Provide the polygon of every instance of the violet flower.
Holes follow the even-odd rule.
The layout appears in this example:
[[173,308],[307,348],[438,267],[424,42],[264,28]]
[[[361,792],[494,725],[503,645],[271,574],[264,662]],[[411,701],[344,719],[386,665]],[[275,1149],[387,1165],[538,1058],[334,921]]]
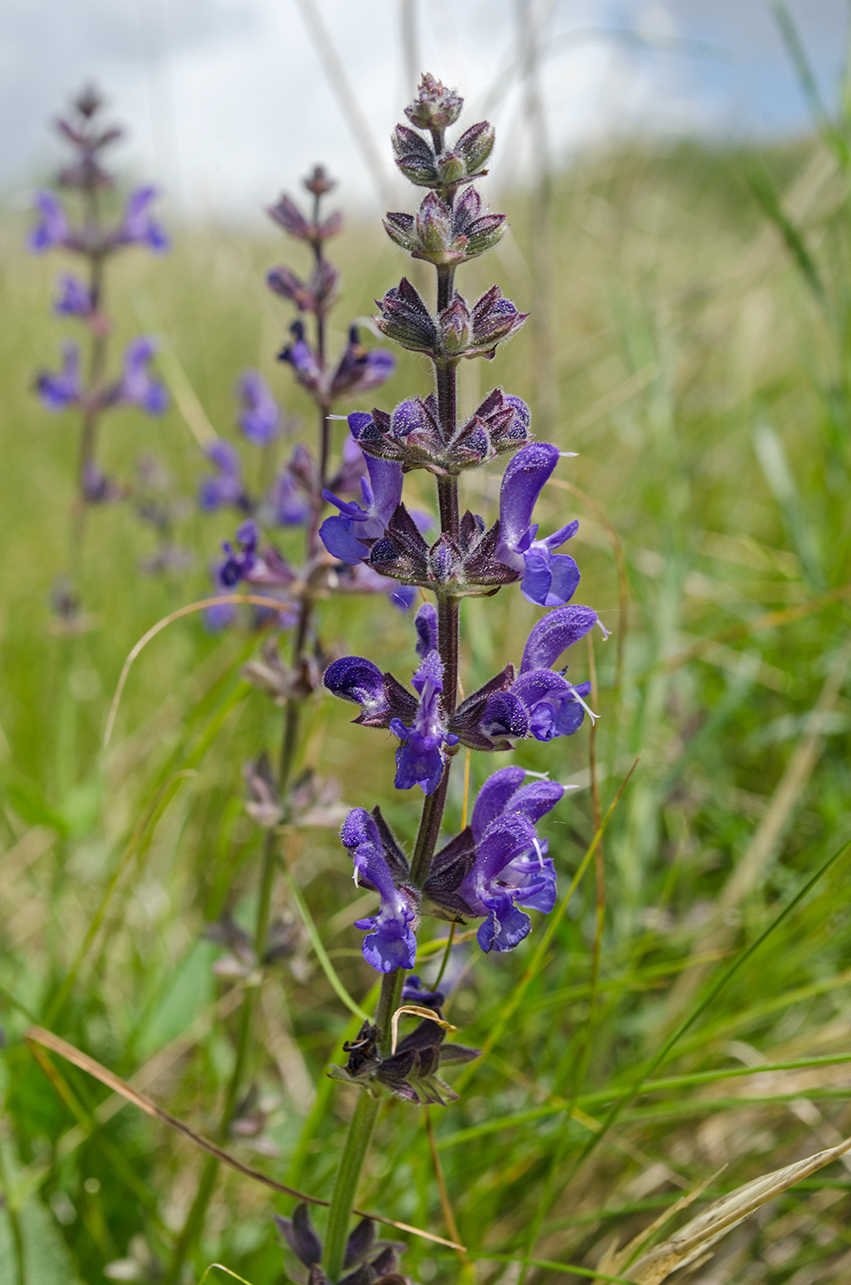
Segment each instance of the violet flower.
[[54,302],[54,310],[58,315],[86,317],[90,316],[93,311],[93,302],[91,292],[87,286],[78,278],[70,273],[64,273],[58,279],[60,292]]
[[270,496],[272,521],[278,526],[291,526],[302,525],[307,519],[311,511],[309,498],[298,484],[289,465],[287,465],[279,473],[274,482]]
[[34,204],[40,219],[31,230],[27,239],[27,248],[34,253],[42,253],[53,247],[67,245],[70,234],[70,226],[62,203],[52,191],[42,190],[35,194]]
[[360,343],[357,326],[351,325],[348,342],[330,382],[329,391],[330,397],[335,398],[345,395],[351,396],[377,388],[392,375],[396,364],[394,355],[385,349],[368,349]]
[[401,968],[413,968],[416,954],[416,940],[413,929],[417,919],[417,899],[414,889],[396,884],[407,874],[407,863],[382,823],[383,835],[375,817],[361,808],[355,808],[347,816],[341,830],[341,840],[351,853],[355,869],[355,882],[378,892],[381,898],[379,913],[357,921],[355,926],[368,932],[361,947],[364,957],[377,972],[389,973]]
[[49,411],[58,412],[79,403],[82,395],[81,360],[78,346],[71,341],[63,345],[63,365],[60,373],[42,372],[36,377],[35,388],[42,403]]
[[388,727],[402,742],[396,753],[396,774],[394,783],[397,789],[408,789],[418,783],[426,794],[432,794],[440,784],[446,761],[445,747],[458,744],[458,737],[447,732],[441,699],[443,688],[443,664],[437,651],[432,649],[426,654],[412,680],[412,685],[419,696],[418,706],[410,727],[406,726],[399,717],[393,717]]
[[253,444],[264,447],[269,445],[279,433],[281,424],[281,412],[263,376],[257,370],[247,369],[241,376],[238,382],[237,389],[241,404],[238,422],[246,438]]
[[151,215],[149,208],[158,193],[154,186],[143,186],[130,193],[126,202],[124,216],[117,238],[119,244],[142,244],[155,253],[163,253],[169,249],[169,240],[163,228]]
[[205,448],[206,457],[216,470],[215,475],[206,478],[202,481],[199,492],[199,503],[201,510],[211,512],[229,504],[248,511],[251,507],[244,488],[241,471],[241,460],[234,446],[224,439],[218,439]]
[[278,359],[288,363],[293,367],[297,380],[308,392],[315,393],[321,389],[322,370],[317,357],[307,340],[303,323],[297,319],[291,324],[290,331],[293,336],[293,342],[286,346],[278,355]]
[[552,860],[546,857],[547,841],[538,839],[535,824],[560,801],[565,788],[556,782],[538,781],[523,786],[524,770],[510,766],[493,774],[479,792],[471,820],[471,828],[476,846],[474,866],[457,888],[457,893],[469,907],[472,917],[486,916],[477,933],[477,940],[483,952],[512,950],[531,930],[531,919],[520,907],[530,907],[547,914],[555,905],[556,877]]
[[150,364],[158,346],[150,337],[142,336],[130,342],[125,350],[123,376],[117,390],[117,400],[125,404],[133,405],[151,415],[160,415],[168,408],[169,400],[165,385],[151,376]]
[[530,523],[535,502],[554,469],[560,454],[556,447],[546,443],[535,442],[523,447],[509,462],[502,481],[500,495],[500,539],[496,551],[497,560],[523,575],[521,590],[527,600],[541,606],[557,606],[569,601],[579,584],[580,575],[577,565],[571,557],[552,552],[575,534],[579,523],[574,521],[542,540],[537,539],[538,525]]
[[359,537],[370,539],[380,538],[401,499],[403,480],[401,466],[393,462],[366,457],[367,478],[361,478],[363,508],[355,502],[342,501],[327,490],[322,491],[323,499],[337,507],[340,513],[326,519],[320,527],[319,534],[326,549],[333,557],[350,564],[355,564],[369,557],[370,549]]

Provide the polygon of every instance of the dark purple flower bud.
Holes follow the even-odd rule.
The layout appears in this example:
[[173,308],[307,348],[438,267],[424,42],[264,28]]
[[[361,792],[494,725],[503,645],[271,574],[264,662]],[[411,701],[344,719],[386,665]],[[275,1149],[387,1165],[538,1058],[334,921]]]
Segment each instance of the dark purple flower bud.
[[407,728],[398,717],[390,721],[390,729],[402,742],[396,753],[397,770],[394,785],[399,789],[408,789],[418,783],[426,794],[432,794],[441,781],[446,760],[444,746],[457,744],[458,737],[447,732],[440,696],[443,690],[443,664],[437,651],[430,651],[424,658],[412,681],[420,699],[412,725]]
[[417,637],[416,652],[423,659],[430,651],[438,649],[438,624],[436,607],[430,603],[424,603],[418,611],[414,621]]
[[57,279],[60,291],[54,302],[54,310],[58,315],[87,317],[93,312],[91,291],[79,278],[69,273],[64,273]]
[[118,241],[122,244],[142,244],[155,253],[163,253],[169,249],[169,240],[163,228],[151,215],[149,207],[158,194],[154,186],[145,186],[135,190],[128,196],[125,208],[124,218],[118,234]]
[[368,457],[366,461],[368,477],[361,480],[364,508],[355,503],[340,500],[329,491],[323,491],[323,498],[340,510],[339,515],[326,519],[320,528],[320,536],[329,553],[344,562],[356,563],[367,558],[371,549],[361,541],[365,539],[375,540],[383,536],[390,518],[400,501],[402,490],[402,470],[398,464]]
[[305,336],[304,325],[299,321],[295,321],[289,329],[295,340],[278,354],[278,360],[287,362],[293,366],[298,382],[310,392],[315,393],[320,390],[322,373],[319,363]]
[[168,408],[169,400],[165,385],[151,376],[150,364],[157,349],[156,341],[146,336],[141,336],[127,345],[124,356],[123,376],[114,394],[114,400],[124,404],[133,405],[151,415],[160,415]]
[[364,658],[351,656],[340,658],[328,666],[323,677],[323,685],[336,696],[360,705],[361,713],[355,722],[363,726],[388,727],[393,719],[397,717],[413,719],[417,711],[417,701],[390,673],[382,673],[372,662]]
[[199,493],[199,505],[203,511],[213,511],[228,504],[243,508],[250,507],[245,492],[242,480],[240,458],[235,448],[224,439],[218,439],[205,449],[206,456],[217,472],[215,476],[203,479]]
[[414,1004],[433,1009],[440,1014],[445,998],[445,993],[439,990],[429,990],[421,982],[419,977],[411,972],[406,979],[402,991],[402,1004]]
[[441,130],[455,123],[462,111],[464,100],[455,89],[446,88],[441,82],[428,72],[422,76],[415,100],[403,110],[410,123],[420,129]]
[[390,831],[381,832],[376,817],[357,807],[349,813],[341,829],[341,840],[351,853],[355,869],[355,881],[377,891],[381,900],[378,915],[356,921],[356,926],[367,931],[362,947],[364,957],[377,972],[388,973],[400,968],[412,969],[416,954],[416,940],[413,927],[417,919],[416,893],[408,887],[398,887],[384,847]]
[[480,255],[497,244],[507,228],[506,216],[482,211],[481,197],[471,186],[450,206],[433,191],[424,198],[416,217],[403,213],[388,213],[384,225],[389,237],[414,257],[439,265],[459,264]]
[[518,452],[509,463],[503,478],[500,495],[500,540],[496,550],[496,559],[524,576],[520,587],[527,600],[543,606],[556,606],[569,601],[578,586],[580,573],[573,559],[566,555],[557,555],[553,551],[574,535],[579,523],[573,522],[543,540],[535,539],[539,527],[530,523],[535,503],[544,485],[551,475],[559,457],[558,448],[546,443],[531,443]]
[[463,154],[459,151],[452,149],[448,149],[441,152],[436,158],[436,165],[440,187],[447,188],[453,186],[463,181],[469,176]]
[[29,234],[26,247],[33,253],[41,253],[55,246],[64,246],[68,244],[70,233],[70,227],[63,206],[55,194],[47,190],[36,192],[34,204],[40,218]]
[[498,286],[492,286],[476,303],[471,312],[472,335],[471,346],[464,355],[470,357],[478,355],[491,357],[497,344],[509,340],[521,327],[529,315],[520,313],[513,302],[504,297]]
[[464,132],[454,145],[454,149],[463,159],[467,177],[472,178],[484,173],[483,167],[490,156],[495,142],[495,130],[487,121],[474,124]]
[[295,1209],[291,1219],[274,1214],[275,1224],[291,1250],[302,1263],[309,1268],[320,1263],[322,1255],[322,1244],[311,1222],[307,1205],[301,1202]]
[[349,334],[349,340],[330,383],[330,395],[335,398],[345,394],[352,395],[368,391],[379,386],[392,374],[395,367],[395,359],[391,352],[381,349],[369,350],[360,343],[357,326],[351,326]]
[[63,367],[60,373],[41,372],[36,379],[36,390],[43,405],[49,410],[57,412],[79,403],[82,393],[81,366],[79,348],[75,343],[70,342],[63,345]]
[[109,478],[97,464],[92,462],[87,462],[83,468],[81,483],[82,494],[86,503],[95,504],[114,502],[123,499],[126,493],[123,487]]
[[507,742],[528,737],[530,729],[529,712],[521,699],[511,691],[496,692],[488,699],[480,716],[479,729],[494,742]]
[[417,185],[434,187],[440,184],[433,148],[414,130],[402,125],[398,125],[391,136],[391,143],[396,164],[404,176]]
[[419,351],[437,355],[438,333],[434,320],[423,299],[407,278],[403,278],[398,287],[390,289],[381,301],[376,301],[380,311],[374,319],[377,326],[388,337],[396,340],[402,346],[412,351]]
[[283,194],[276,205],[268,208],[267,213],[287,232],[300,239],[308,239],[310,234],[310,227],[291,198]]
[[327,194],[338,185],[328,174],[324,166],[317,164],[310,175],[303,180],[303,186],[317,198]]
[[471,327],[471,316],[466,302],[457,291],[452,301],[439,315],[438,320],[442,350],[447,356],[470,356],[469,347],[472,332]]
[[247,439],[255,445],[266,446],[279,434],[281,421],[281,412],[263,376],[257,370],[249,369],[242,374],[238,382],[237,391],[241,404],[238,422]]
[[309,282],[305,284],[288,268],[284,266],[271,269],[267,274],[267,283],[272,290],[295,303],[300,311],[311,311],[321,316],[325,315],[333,299],[339,273],[328,261],[323,259],[315,266]]

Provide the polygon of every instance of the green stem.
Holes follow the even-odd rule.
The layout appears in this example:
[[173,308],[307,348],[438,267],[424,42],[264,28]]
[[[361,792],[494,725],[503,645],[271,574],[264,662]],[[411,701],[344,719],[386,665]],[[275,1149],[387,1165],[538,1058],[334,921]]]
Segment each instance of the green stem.
[[[353,1113],[342,1156],[338,1167],[324,1240],[325,1273],[331,1282],[337,1282],[342,1274],[349,1221],[361,1172],[367,1156],[380,1106],[380,1099],[371,1097],[367,1092],[361,1092]],[[376,1024],[381,1032],[379,1048],[383,1056],[390,1055],[392,1015],[399,1006],[404,975],[403,968],[384,975],[376,1015]]]

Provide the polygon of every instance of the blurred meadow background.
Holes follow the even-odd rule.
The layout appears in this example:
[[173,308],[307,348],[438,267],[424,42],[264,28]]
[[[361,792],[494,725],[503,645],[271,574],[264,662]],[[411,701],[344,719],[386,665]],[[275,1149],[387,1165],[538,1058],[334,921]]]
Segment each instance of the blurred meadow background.
[[[262,281],[272,263],[306,264],[253,210],[323,160],[344,180],[332,199],[348,216],[333,253],[343,269],[344,315],[365,317],[405,267],[379,226],[378,190],[394,190],[385,138],[426,66],[470,95],[469,122],[490,109],[500,132],[488,198],[513,224],[497,255],[462,269],[460,287],[473,298],[494,278],[532,319],[492,366],[463,364],[464,408],[497,384],[531,402],[536,431],[570,452],[538,507],[544,531],[578,516],[579,599],[596,607],[613,636],[571,656],[571,678],[596,681],[597,731],[500,758],[574,784],[548,834],[565,893],[631,765],[639,760],[563,915],[542,919],[515,953],[485,957],[469,942],[453,950],[451,1019],[486,1055],[453,1078],[461,1100],[430,1115],[465,1261],[411,1236],[404,1268],[418,1281],[536,1282],[619,1277],[613,1252],[668,1211],[661,1238],[729,1190],[841,1141],[851,1130],[851,910],[849,906],[851,593],[851,94],[840,73],[849,24],[844,4],[793,5],[792,22],[758,4],[558,5],[366,5],[359,17],[306,0],[276,19],[288,40],[266,52],[294,97],[235,97],[251,81],[249,9],[176,5],[170,63],[165,18],[134,64],[120,37],[131,6],[66,5],[62,30],[79,32],[61,74],[50,35],[43,64],[14,99],[19,71],[4,71],[6,101],[20,103],[0,225],[0,489],[4,518],[0,717],[1,1282],[43,1285],[157,1280],[198,1186],[201,1153],[78,1069],[23,1042],[30,1024],[45,1026],[133,1084],[198,1132],[210,1135],[235,1052],[233,1016],[246,980],[212,971],[225,952],[208,934],[224,913],[250,924],[262,836],[244,813],[243,763],[278,736],[278,714],[239,674],[263,638],[243,628],[212,635],[194,614],[155,637],[131,670],[108,749],[101,748],[107,714],[128,651],[161,617],[209,593],[209,566],[235,515],[199,513],[205,432],[236,440],[234,382],[247,365],[263,371],[298,432],[312,431],[311,406],[275,358],[291,316]],[[62,255],[26,255],[27,191],[50,172],[49,122],[84,77],[94,75],[141,141],[126,163],[134,177],[149,160],[171,189],[169,258],[122,255],[110,283],[117,340],[155,332],[173,405],[158,421],[116,412],[104,427],[104,463],[130,486],[129,499],[91,511],[81,585],[85,629],[69,634],[50,613],[51,586],[66,568],[77,429],[73,414],[49,416],[32,393],[34,372],[54,366],[66,327],[48,308]],[[327,1198],[353,1094],[324,1075],[355,1028],[301,922],[301,900],[345,989],[364,1006],[374,981],[352,924],[373,902],[356,890],[333,827],[289,833],[274,911],[294,926],[295,950],[263,977],[250,1094],[228,1149],[279,1180]],[[703,1285],[814,1285],[851,1279],[851,1161],[838,1160],[771,1200],[673,1278]],[[447,1235],[422,1110],[390,1105],[360,1192],[360,1206]],[[253,1285],[281,1282],[285,1263],[270,1217],[292,1203],[222,1168],[191,1282],[217,1261]],[[343,802],[382,799],[395,832],[412,841],[420,798],[391,792],[392,738],[364,743],[343,705],[316,700],[301,762],[337,778]],[[520,652],[537,612],[517,595],[464,602],[464,684],[468,691]],[[412,624],[379,598],[328,601],[323,634],[407,677]],[[139,514],[155,456],[188,565],[159,575],[141,569],[158,544]],[[198,132],[203,98],[180,124],[192,87],[239,64],[206,136]],[[426,364],[404,353],[379,406],[428,389]],[[468,486],[469,506],[492,513],[499,471]],[[8,10],[9,30],[23,43],[45,5]],[[449,821],[460,820],[462,775],[455,774]],[[342,90],[332,59],[354,49]]]

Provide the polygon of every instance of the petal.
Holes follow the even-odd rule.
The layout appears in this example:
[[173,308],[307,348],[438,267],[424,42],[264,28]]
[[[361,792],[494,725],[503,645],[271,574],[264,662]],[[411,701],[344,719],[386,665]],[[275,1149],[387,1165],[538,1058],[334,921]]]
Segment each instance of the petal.
[[511,766],[499,770],[492,774],[479,791],[471,818],[471,827],[477,844],[490,823],[503,813],[509,799],[517,792],[525,777],[525,772],[521,767]]
[[500,528],[501,540],[510,547],[516,546],[529,528],[535,503],[543,487],[555,468],[559,455],[557,447],[549,444],[536,442],[522,448],[510,460],[503,477],[500,494]]
[[384,695],[384,680],[382,672],[376,665],[367,659],[354,656],[341,658],[329,665],[323,677],[323,685],[336,696],[371,709],[375,709],[385,704]]
[[559,607],[545,615],[533,628],[528,638],[521,663],[521,674],[534,669],[551,669],[555,660],[571,645],[587,634],[597,620],[597,613],[589,607],[573,605]]
[[369,547],[361,542],[355,533],[355,529],[362,530],[364,524],[357,524],[350,518],[337,515],[326,519],[319,528],[319,535],[326,549],[331,556],[352,566],[369,557]]
[[525,568],[521,588],[524,597],[535,605],[547,605],[552,583],[552,574],[550,568],[551,554],[538,542],[531,550],[523,555]]
[[430,603],[424,603],[417,612],[414,621],[417,637],[416,651],[420,657],[424,657],[430,650],[436,650],[438,645],[437,620],[437,612],[435,606]]

